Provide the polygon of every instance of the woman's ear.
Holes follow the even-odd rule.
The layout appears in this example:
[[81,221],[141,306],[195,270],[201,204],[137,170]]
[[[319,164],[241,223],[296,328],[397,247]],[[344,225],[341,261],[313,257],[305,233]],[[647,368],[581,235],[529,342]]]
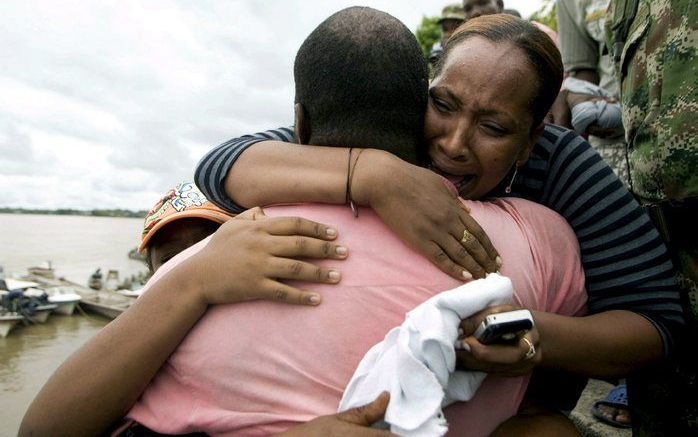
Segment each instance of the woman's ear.
[[294,103],[294,115],[295,119],[294,126],[294,130],[297,142],[300,144],[308,144],[310,139],[311,133],[310,127],[309,118],[305,109],[302,103]]
[[522,145],[522,147],[517,156],[516,159],[517,166],[520,166],[527,161],[530,155],[532,149],[535,144],[542,133],[545,127],[545,123],[541,122],[539,125],[532,129],[528,139],[525,144]]

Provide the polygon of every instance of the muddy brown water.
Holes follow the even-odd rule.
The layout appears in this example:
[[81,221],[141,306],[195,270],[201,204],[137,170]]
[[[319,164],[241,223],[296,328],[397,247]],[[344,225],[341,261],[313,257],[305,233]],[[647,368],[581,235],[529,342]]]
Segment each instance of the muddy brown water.
[[0,338],[0,436],[11,436],[16,435],[22,418],[32,400],[49,377],[67,357],[107,324],[109,320],[95,315],[84,316],[76,314],[72,316],[51,315],[46,323],[26,326],[18,325],[10,333],[7,338]]

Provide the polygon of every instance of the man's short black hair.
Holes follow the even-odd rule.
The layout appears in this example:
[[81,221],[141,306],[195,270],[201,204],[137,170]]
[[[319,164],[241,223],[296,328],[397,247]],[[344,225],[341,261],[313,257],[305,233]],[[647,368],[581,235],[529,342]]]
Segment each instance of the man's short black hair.
[[405,25],[389,14],[366,7],[351,7],[335,13],[319,25],[306,39],[297,53],[294,68],[296,91],[295,102],[303,105],[310,128],[309,144],[375,148],[385,150],[411,162],[420,162],[422,157],[419,146],[422,136],[428,91],[428,74],[427,65],[415,37]]

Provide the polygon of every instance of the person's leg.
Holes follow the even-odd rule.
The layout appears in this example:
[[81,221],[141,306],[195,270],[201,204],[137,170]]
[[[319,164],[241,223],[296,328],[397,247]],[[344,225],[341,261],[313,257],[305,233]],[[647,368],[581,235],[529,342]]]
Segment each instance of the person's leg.
[[524,401],[525,402],[519,410],[518,414],[504,422],[493,432],[492,436],[496,437],[513,436],[525,436],[540,437],[549,436],[553,437],[560,436],[581,436],[580,432],[569,418],[560,412],[549,409],[533,403]]
[[698,435],[698,360],[694,349],[698,338],[698,306],[695,299],[698,294],[698,248],[694,247],[694,238],[688,238],[683,241],[677,238],[678,243],[686,242],[686,245],[676,244],[669,248],[678,271],[679,283],[682,289],[684,310],[687,325],[680,345],[675,353],[674,363],[647,370],[628,379],[629,404],[632,417],[633,436],[657,436]]

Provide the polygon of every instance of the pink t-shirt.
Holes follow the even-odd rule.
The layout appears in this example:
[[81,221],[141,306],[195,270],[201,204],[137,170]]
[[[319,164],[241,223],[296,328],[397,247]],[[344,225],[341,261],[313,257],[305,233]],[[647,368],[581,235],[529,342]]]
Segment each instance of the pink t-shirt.
[[[324,296],[319,307],[302,307],[262,301],[211,307],[169,358],[129,413],[129,417],[158,432],[171,434],[201,431],[214,435],[269,435],[319,416],[335,413],[344,389],[364,354],[392,328],[402,323],[405,313],[436,293],[455,287],[459,282],[447,276],[397,238],[370,209],[361,209],[357,220],[345,206],[317,205],[291,205],[265,208],[267,216],[300,216],[335,226],[339,231],[338,241],[347,245],[350,255],[346,261],[321,261],[341,269],[342,279],[339,285],[299,284],[304,288],[316,290]],[[489,202],[468,202],[472,215],[487,232],[503,259],[502,274],[510,277],[514,285],[516,303],[528,308],[570,315],[582,314],[586,297],[577,241],[567,223],[555,213],[539,205],[520,199],[503,199]],[[489,375],[471,402],[452,405],[445,410],[453,434],[487,435],[501,422],[515,414],[526,390],[528,378],[504,378]],[[160,269],[151,282],[203,247],[207,239],[176,257]]]

